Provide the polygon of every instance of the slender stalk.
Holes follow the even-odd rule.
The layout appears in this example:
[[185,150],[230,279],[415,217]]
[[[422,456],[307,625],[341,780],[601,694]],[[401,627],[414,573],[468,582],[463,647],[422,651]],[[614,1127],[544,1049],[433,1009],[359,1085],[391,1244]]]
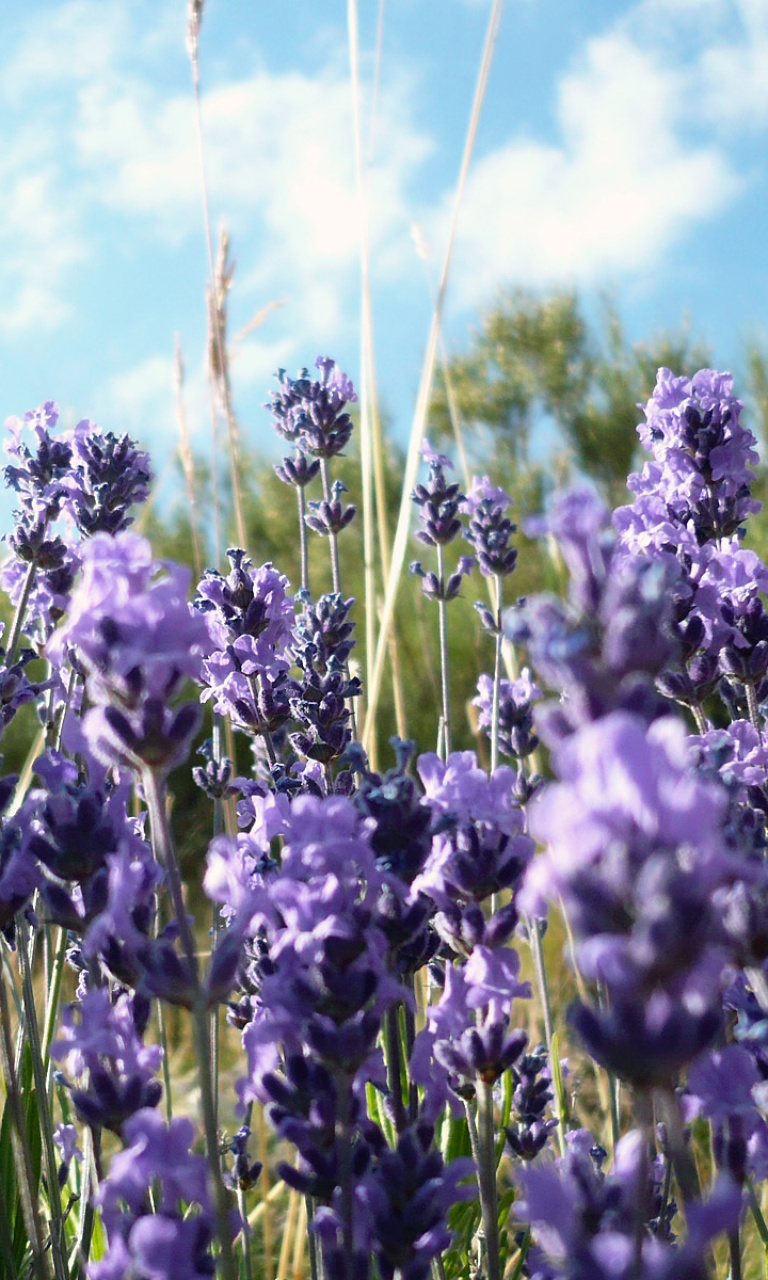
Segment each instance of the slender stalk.
[[501,629],[502,599],[502,577],[498,574],[493,575],[493,585],[496,633],[492,711],[491,742],[491,773],[495,772],[499,763],[499,714],[503,635]]
[[308,1195],[305,1198],[307,1222],[308,1255],[310,1271],[310,1280],[322,1280],[322,1266],[317,1247],[317,1239],[313,1229],[314,1215],[314,1198]]
[[[329,535],[329,543],[332,577],[333,591],[337,594],[341,595],[341,581],[338,542],[338,535],[332,531]],[[330,502],[332,497],[331,492],[328,465],[328,459],[324,457],[320,459],[320,471],[325,501]],[[357,740],[358,736],[354,699],[350,697],[347,701],[350,718],[350,723],[353,739]],[[349,677],[349,662],[344,666]]]
[[[374,565],[373,439],[372,418],[373,329],[372,318],[368,229],[368,170],[364,177],[360,97],[358,43],[358,17],[356,0],[348,0],[348,34],[354,129],[358,210],[360,233],[361,293],[361,356],[360,427],[364,574],[365,590],[366,684],[369,680],[377,638],[377,616]],[[375,115],[379,81],[383,8],[383,3],[379,12],[378,41],[374,93],[373,120]],[[375,738],[371,744],[371,765],[376,768]],[[371,126],[370,149],[373,144],[373,122]]]
[[[338,535],[332,531],[329,535],[329,543],[333,589],[335,593],[341,593],[341,584],[338,545]],[[330,503],[332,498],[327,457],[321,457],[320,462],[320,472],[322,480],[324,498],[326,502]]]
[[[543,953],[541,923],[536,918],[529,918],[525,921],[532,955],[536,982],[544,1022],[545,1038],[550,1065],[554,1077],[553,1043],[554,1037],[554,1028],[549,990]],[[557,1130],[561,1154],[565,1153],[565,1116],[558,1114],[559,1123]]]
[[402,1095],[402,1061],[399,1016],[399,1007],[395,1006],[387,1010],[384,1029],[384,1044],[388,1081],[393,1111],[393,1118],[397,1132],[401,1133],[407,1126],[408,1121]]
[[192,544],[193,560],[197,581],[201,579],[203,570],[202,556],[198,526],[198,513],[195,480],[194,459],[191,446],[183,393],[184,381],[184,363],[178,333],[175,338],[174,367],[174,389],[177,420],[179,431],[179,454],[184,472],[189,509],[190,529]]
[[283,1237],[279,1256],[277,1273],[278,1277],[287,1276],[289,1261],[293,1254],[294,1240],[299,1214],[300,1193],[292,1188],[289,1197],[289,1202],[283,1230]]
[[294,1243],[294,1249],[291,1264],[291,1280],[300,1280],[304,1273],[304,1260],[305,1244],[307,1236],[307,1197],[302,1197],[297,1228]]
[[300,552],[301,572],[301,589],[307,592],[309,583],[308,562],[308,550],[307,527],[305,523],[306,505],[306,498],[303,486],[297,486],[297,493]]
[[11,1226],[6,1209],[4,1199],[0,1196],[0,1259],[2,1260],[3,1274],[10,1280],[19,1280],[13,1251]]
[[203,136],[198,51],[199,43],[199,15],[188,27],[188,50],[191,64],[195,113],[195,131],[200,171],[205,233],[210,281],[209,310],[213,342],[213,383],[218,386],[228,428],[234,505],[237,533],[241,546],[245,549],[246,542],[240,482],[239,445],[237,426],[233,410],[229,383],[227,357],[223,332],[222,313],[226,291],[230,281],[226,274],[226,252],[228,243],[225,239],[226,233],[222,234],[219,272],[215,268]]
[[749,717],[750,721],[758,736],[759,741],[762,743],[763,737],[755,686],[754,681],[746,681],[745,686]]
[[5,663],[7,667],[12,666],[16,658],[28,604],[37,569],[37,561],[33,560],[29,563],[23,583],[21,594],[12,621],[7,642],[5,647],[6,651]]
[[264,1254],[263,1264],[266,1280],[272,1280],[274,1273],[272,1250],[273,1241],[272,1226],[271,1201],[275,1193],[280,1189],[279,1184],[270,1190],[268,1154],[268,1136],[263,1107],[256,1107],[256,1125],[258,1156],[263,1166],[259,1184],[262,1199],[260,1208],[263,1212]]
[[180,870],[167,818],[165,802],[165,783],[152,768],[144,768],[142,777],[156,855],[165,872],[184,953],[196,992],[193,1010],[193,1026],[208,1162],[213,1184],[223,1280],[236,1280],[237,1272],[234,1256],[228,1202],[219,1159],[214,1082],[211,1072],[209,1022],[206,999],[200,980],[195,940],[184,903]]
[[762,969],[755,966],[745,967],[745,975],[762,1011],[768,1014],[768,981]]
[[42,1049],[45,1058],[49,1059],[50,1046],[52,1042],[59,1005],[61,985],[65,963],[67,944],[67,935],[64,929],[60,929],[58,945],[55,952],[50,977],[43,1028]]
[[488,27],[457,185],[449,235],[427,344],[406,462],[401,501],[380,623],[376,654],[369,683],[366,722],[362,745],[368,744],[375,723],[389,636],[394,620],[395,607],[405,561],[412,510],[411,495],[420,462],[420,452],[431,395],[436,357],[460,208],[468,174],[503,8],[503,0],[494,0]]
[[12,1145],[20,1204],[32,1254],[32,1269],[37,1280],[49,1280],[49,1271],[46,1262],[46,1242],[38,1204],[38,1192],[34,1178],[23,1103],[14,1060],[10,1015],[5,982],[0,979],[0,1060],[5,1081],[7,1103],[10,1107],[13,1124]]
[[43,1055],[36,1008],[29,948],[27,944],[27,925],[21,913],[17,916],[18,954],[21,969],[26,1031],[31,1054],[37,1104],[48,1185],[48,1199],[51,1216],[51,1250],[56,1280],[70,1280],[64,1245],[64,1226],[60,1192],[57,1175],[56,1155],[53,1137],[53,1125],[49,1102],[46,1062]]
[[348,1076],[339,1074],[336,1079],[336,1096],[337,1104],[335,1137],[338,1154],[338,1183],[340,1190],[340,1213],[342,1224],[342,1232],[344,1259],[344,1280],[353,1280],[355,1273],[353,1251],[353,1230],[354,1196],[352,1160],[352,1135],[350,1119],[351,1089],[351,1082]]
[[[620,1137],[620,1101],[619,1092],[620,1086],[616,1076],[610,1069],[606,1068],[606,1075],[608,1084],[611,1131],[611,1140],[614,1152]],[[607,1011],[609,1004],[609,997],[604,984],[598,982],[598,998],[601,1008]]]
[[86,1267],[89,1257],[95,1217],[92,1199],[92,1182],[98,1183],[98,1169],[101,1163],[100,1154],[101,1130],[97,1127],[87,1127],[84,1136],[84,1156],[81,1180],[81,1193],[83,1200],[83,1207],[80,1214],[75,1255],[79,1260],[78,1276],[84,1280]]
[[445,581],[445,559],[443,546],[438,543],[436,547],[439,580],[441,595],[438,599],[438,616],[440,655],[443,734],[443,759],[447,759],[451,751],[451,718],[448,644],[447,625],[447,603],[443,596]]
[[740,1237],[740,1230],[738,1224],[734,1229],[728,1232],[729,1257],[730,1261],[730,1271],[729,1280],[742,1280],[742,1267]]
[[[406,1002],[404,1006],[405,1044],[406,1061],[410,1062],[413,1050],[416,1034],[415,1015],[410,1003]],[[412,1124],[417,1121],[419,1106],[418,1089],[412,1084],[409,1090],[408,1106],[409,1110],[409,1119]],[[413,994],[415,990],[414,976],[410,977],[410,989]]]
[[751,1212],[759,1235],[764,1246],[768,1251],[768,1224],[766,1222],[756,1195],[753,1183],[747,1179],[746,1188],[747,1201]]
[[686,1205],[701,1199],[701,1194],[697,1169],[690,1151],[685,1141],[682,1119],[680,1111],[679,1100],[671,1090],[660,1090],[658,1096],[660,1109],[667,1128],[669,1148],[681,1194]]
[[500,1251],[498,1225],[498,1200],[496,1184],[496,1174],[492,1086],[477,1080],[477,1122],[470,1101],[464,1103],[473,1157],[478,1168],[478,1178],[488,1280],[501,1280]]

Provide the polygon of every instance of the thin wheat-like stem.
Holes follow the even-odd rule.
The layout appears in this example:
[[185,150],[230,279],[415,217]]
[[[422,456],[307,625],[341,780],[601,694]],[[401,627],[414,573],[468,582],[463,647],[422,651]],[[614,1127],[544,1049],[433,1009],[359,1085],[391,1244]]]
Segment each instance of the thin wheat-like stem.
[[301,587],[303,591],[307,591],[309,587],[308,554],[308,548],[307,527],[305,522],[306,506],[306,498],[304,488],[300,486],[296,489],[297,495],[300,553],[301,577]]
[[502,601],[502,577],[498,574],[493,575],[493,591],[494,621],[496,626],[492,708],[491,737],[491,773],[495,772],[499,763],[499,717],[503,635],[501,629]]
[[166,812],[164,780],[151,767],[143,769],[142,780],[149,814],[153,845],[156,856],[165,873],[187,966],[195,988],[195,995],[192,1018],[208,1165],[211,1177],[220,1249],[221,1272],[224,1280],[236,1280],[237,1272],[234,1255],[228,1203],[219,1158],[215,1095],[216,1083],[212,1076],[210,1054],[210,1026],[204,990],[200,981],[200,973],[195,940],[184,903],[181,875]]
[[184,472],[187,491],[193,558],[197,582],[201,579],[203,570],[202,557],[198,524],[194,463],[183,397],[184,375],[184,365],[179,336],[176,334],[175,345],[174,372],[174,387],[176,410],[179,433],[179,454]]
[[[333,590],[338,595],[341,591],[340,564],[338,546],[338,535],[332,530],[328,536],[330,555]],[[330,503],[332,498],[327,457],[321,457],[320,462],[320,471],[322,483],[325,502]]]
[[[361,345],[360,422],[365,618],[367,683],[370,678],[377,640],[377,619],[374,562],[373,446],[371,420],[371,381],[373,344],[367,202],[368,193],[363,170],[358,41],[357,0],[348,0],[348,24],[354,131],[358,212],[360,232],[361,298]],[[371,767],[376,769],[376,741],[374,737],[370,744]]]
[[203,135],[198,50],[199,46],[199,27],[203,5],[198,5],[198,14],[188,26],[188,49],[192,73],[196,140],[201,181],[201,188],[210,284],[209,301],[209,321],[211,328],[213,367],[212,386],[218,387],[227,424],[232,472],[233,498],[238,539],[243,548],[246,543],[240,479],[238,430],[232,407],[228,373],[228,364],[224,334],[222,330],[222,309],[225,305],[225,296],[229,281],[226,275],[226,233],[222,233],[219,260],[219,270],[215,266]]
[[447,603],[442,593],[445,583],[445,562],[443,546],[438,543],[436,548],[438,568],[438,578],[441,589],[441,595],[437,600],[438,608],[442,714],[442,759],[447,759],[451,752],[452,742],[448,638],[447,619]]
[[60,1191],[57,1175],[56,1156],[53,1137],[53,1123],[49,1102],[47,1064],[44,1057],[40,1035],[34,990],[30,951],[27,941],[28,923],[21,912],[17,917],[18,947],[17,952],[21,969],[26,1031],[31,1056],[45,1167],[48,1184],[48,1199],[51,1218],[50,1242],[56,1280],[69,1280],[69,1272],[64,1245],[64,1224]]
[[13,1123],[11,1138],[14,1163],[16,1169],[18,1193],[25,1226],[32,1254],[32,1267],[36,1280],[49,1280],[49,1270],[46,1264],[46,1250],[44,1230],[39,1211],[38,1200],[26,1127],[23,1102],[13,1052],[10,1014],[4,977],[0,974],[0,1062],[5,1080],[6,1097]]
[[380,694],[389,633],[393,624],[396,600],[405,562],[412,508],[410,495],[415,483],[420,459],[420,452],[431,395],[436,357],[460,208],[464,192],[503,8],[503,0],[494,0],[489,22],[460,170],[450,228],[424,361],[406,462],[400,509],[385,594],[376,653],[368,690],[368,703],[363,743],[366,747],[372,736]]

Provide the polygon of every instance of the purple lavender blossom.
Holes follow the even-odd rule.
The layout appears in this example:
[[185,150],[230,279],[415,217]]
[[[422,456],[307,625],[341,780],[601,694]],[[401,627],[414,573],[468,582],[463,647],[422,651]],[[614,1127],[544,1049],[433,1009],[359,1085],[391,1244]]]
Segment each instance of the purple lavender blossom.
[[613,519],[624,547],[662,560],[676,559],[682,572],[675,605],[676,626],[682,645],[683,666],[664,675],[663,688],[668,695],[698,708],[717,686],[726,695],[722,674],[754,689],[762,685],[766,672],[764,609],[758,595],[768,584],[768,571],[755,554],[739,546],[746,517],[761,507],[750,495],[756,453],[754,436],[739,423],[741,404],[732,394],[732,376],[703,369],[689,381],[661,369],[653,395],[646,406],[646,421],[637,429],[646,448],[654,455],[640,473],[630,476],[628,486],[636,495],[633,504],[617,509]]
[[706,1249],[713,1237],[737,1225],[741,1204],[741,1193],[727,1177],[718,1181],[708,1201],[691,1203],[687,1208],[688,1235],[683,1243],[670,1245],[645,1229],[658,1207],[658,1172],[647,1160],[644,1135],[637,1129],[625,1135],[617,1145],[613,1167],[607,1175],[601,1170],[605,1154],[586,1130],[578,1130],[567,1134],[568,1152],[553,1164],[528,1164],[519,1172],[525,1196],[520,1212],[530,1222],[538,1249],[530,1251],[532,1263],[542,1253],[542,1268],[534,1273],[562,1280],[628,1280],[641,1274],[644,1280],[674,1280],[684,1276],[693,1280],[706,1280]]
[[[502,753],[521,762],[534,752],[539,744],[534,730],[533,703],[542,697],[541,691],[531,679],[530,671],[526,666],[515,681],[502,678],[500,682],[498,715],[499,727],[499,748]],[[492,677],[482,673],[478,680],[478,693],[472,704],[478,708],[478,725],[490,739],[492,728],[494,683]]]
[[374,1253],[382,1280],[392,1280],[396,1271],[403,1280],[427,1280],[433,1260],[448,1247],[452,1238],[445,1225],[449,1209],[457,1202],[473,1198],[476,1193],[471,1186],[460,1184],[474,1172],[473,1162],[465,1158],[457,1158],[446,1167],[440,1152],[434,1145],[434,1128],[423,1120],[399,1135],[396,1149],[383,1151],[363,1183],[363,1194],[370,1213]]
[[[213,1235],[213,1218],[207,1186],[207,1161],[190,1151],[195,1129],[187,1118],[176,1118],[167,1124],[155,1110],[143,1108],[124,1124],[123,1136],[126,1148],[112,1157],[108,1176],[101,1184],[95,1198],[102,1212],[109,1235],[110,1250],[102,1262],[88,1265],[89,1280],[124,1280],[125,1275],[148,1275],[154,1280],[174,1280],[182,1274],[186,1280],[209,1280],[216,1268],[208,1249]],[[197,1205],[197,1212],[188,1214],[186,1206]]]
[[308,527],[321,536],[329,536],[338,534],[351,523],[356,514],[356,507],[351,504],[345,507],[340,496],[348,490],[341,480],[335,480],[331,486],[331,497],[318,501],[308,502],[309,511],[305,516],[305,522]]
[[470,490],[460,508],[462,512],[470,517],[469,526],[464,535],[475,548],[481,572],[488,577],[502,577],[513,573],[517,560],[517,550],[509,546],[509,540],[517,528],[505,514],[512,501],[509,495],[501,488],[493,486],[486,475],[480,479],[475,476]]
[[639,714],[649,721],[668,712],[668,705],[654,687],[654,678],[669,665],[678,651],[674,628],[674,605],[680,570],[673,558],[654,560],[624,553],[608,526],[608,511],[590,490],[581,490],[558,498],[548,519],[537,526],[555,533],[571,573],[567,603],[543,594],[522,602],[505,614],[504,631],[512,643],[526,645],[536,675],[562,695],[558,704],[545,705],[536,715],[536,727],[548,743],[555,743],[578,727],[620,708]]
[[348,618],[353,599],[343,600],[340,594],[334,593],[320,598],[315,606],[307,596],[302,598],[302,613],[297,621],[291,653],[301,673],[301,679],[293,684],[290,697],[291,712],[300,727],[290,735],[291,744],[301,756],[325,764],[342,756],[352,740],[351,717],[347,701],[363,691],[359,679],[347,675],[348,658],[354,643],[351,637],[354,626]]
[[541,897],[562,896],[575,935],[580,971],[604,983],[612,997],[611,1010],[600,1014],[579,1006],[572,1018],[592,1054],[620,1074],[639,1080],[665,1080],[705,1048],[721,1027],[720,980],[725,956],[711,902],[713,892],[737,876],[743,861],[727,851],[721,832],[727,803],[723,790],[695,773],[682,722],[666,717],[649,726],[625,713],[614,713],[572,736],[558,747],[553,762],[560,781],[542,790],[531,805],[531,830],[549,849],[531,865],[521,897],[528,911],[541,910]]
[[445,578],[431,571],[425,571],[419,561],[413,561],[409,566],[410,575],[421,577],[423,594],[429,599],[437,601],[449,601],[457,598],[460,592],[462,578],[470,574],[474,568],[475,562],[472,557],[460,556],[456,570]]
[[326,357],[318,357],[314,366],[320,370],[318,379],[311,379],[307,370],[303,368],[297,380],[289,378],[283,369],[278,372],[281,387],[279,391],[271,393],[271,402],[266,407],[270,409],[276,430],[285,439],[297,445],[301,452],[317,458],[328,458],[339,455],[348,443],[353,428],[351,419],[345,411],[346,404],[356,402],[357,398],[352,384],[348,377],[339,370],[334,361]]
[[[25,910],[35,890],[39,886],[41,877],[39,865],[29,849],[30,823],[29,805],[25,805],[12,819],[6,819],[0,828],[0,932],[10,946],[14,945],[16,929],[15,919],[18,912]],[[10,797],[6,794],[5,804]]]
[[288,593],[288,580],[269,563],[255,569],[242,549],[232,549],[227,553],[232,567],[226,578],[215,571],[207,571],[200,583],[194,604],[206,619],[212,648],[201,667],[201,677],[205,686],[201,701],[211,700],[216,711],[231,718],[237,727],[256,735],[275,734],[290,716],[290,696],[294,682],[288,677],[295,600]]
[[185,756],[199,720],[199,709],[188,703],[175,712],[167,702],[179,692],[185,679],[199,676],[203,652],[210,643],[204,619],[186,602],[190,573],[179,564],[155,562],[149,542],[128,531],[113,537],[97,533],[83,548],[83,575],[76,589],[68,618],[46,647],[50,660],[61,665],[70,646],[86,671],[89,697],[94,704],[83,723],[101,760],[169,770]]
[[281,464],[276,464],[274,468],[276,476],[284,483],[298,489],[305,489],[320,472],[320,461],[317,457],[311,461],[298,448],[295,458],[285,457]]
[[83,537],[102,532],[114,535],[126,529],[133,522],[128,510],[134,505],[146,501],[152,476],[149,455],[136,447],[135,443],[126,435],[119,437],[110,432],[106,434],[90,420],[81,420],[71,434],[71,469],[65,480],[67,495],[66,509]]
[[51,1053],[55,1059],[64,1061],[68,1075],[82,1082],[72,1089],[72,1100],[78,1115],[84,1122],[122,1133],[127,1120],[142,1108],[157,1106],[162,1094],[162,1087],[156,1077],[162,1058],[162,1050],[156,1045],[144,1046],[142,1038],[149,1010],[147,999],[135,995],[121,994],[113,1003],[106,987],[84,992],[78,1003],[67,1006],[62,1014],[61,1038],[52,1045]]
[[462,529],[458,513],[466,497],[460,492],[460,485],[446,481],[445,471],[453,465],[447,457],[437,454],[425,440],[421,453],[429,468],[428,484],[417,484],[412,494],[412,501],[418,506],[421,528],[415,536],[427,546],[444,546],[450,543]]
[[514,1155],[525,1161],[533,1160],[547,1145],[551,1132],[557,1127],[558,1121],[555,1117],[545,1118],[546,1111],[553,1101],[551,1074],[546,1047],[540,1044],[536,1049],[519,1057],[511,1070],[514,1087],[511,1110],[513,1123],[509,1124],[505,1130],[508,1144]]
[[[36,410],[27,412],[22,420],[14,417],[6,420],[6,426],[11,438],[5,441],[4,448],[10,460],[4,472],[6,483],[18,493],[25,509],[29,510],[36,504],[44,513],[46,521],[55,519],[60,512],[65,493],[62,481],[70,472],[72,456],[71,443],[67,435],[56,440],[51,438],[51,432],[58,422],[59,408],[55,402],[47,401]],[[36,450],[32,452],[24,439],[25,428],[35,436]]]
[[676,524],[692,526],[700,543],[730,537],[760,505],[748,495],[755,475],[750,468],[758,461],[755,436],[738,421],[743,404],[733,394],[733,376],[710,369],[699,370],[691,380],[675,376],[667,369],[660,369],[654,391],[645,408],[645,421],[637,428],[642,442],[655,459],[656,471],[649,463],[641,475],[631,477],[630,489],[639,494],[659,494]]

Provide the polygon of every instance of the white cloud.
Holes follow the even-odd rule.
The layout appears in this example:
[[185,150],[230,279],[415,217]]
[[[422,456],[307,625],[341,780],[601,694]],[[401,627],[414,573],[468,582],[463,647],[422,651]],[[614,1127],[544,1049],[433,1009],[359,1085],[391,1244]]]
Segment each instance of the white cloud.
[[[71,0],[35,24],[7,64],[0,100],[9,116],[24,117],[31,145],[16,157],[15,179],[27,181],[35,156],[44,158],[50,187],[59,186],[64,198],[52,201],[49,227],[21,225],[17,245],[0,220],[0,274],[25,262],[25,282],[17,281],[15,309],[24,325],[36,326],[44,311],[51,326],[65,318],[67,268],[90,246],[86,228],[99,225],[93,245],[105,234],[96,220],[105,212],[123,222],[117,234],[175,250],[202,234],[201,186],[191,87],[187,87],[177,5],[160,5],[149,27],[127,5]],[[337,330],[351,315],[346,291],[357,283],[359,233],[349,78],[345,59],[333,50],[316,72],[272,72],[254,60],[252,72],[228,80],[219,68],[218,81],[204,90],[202,109],[209,194],[215,221],[222,211],[232,229],[241,263],[237,286],[260,302],[289,293],[294,299],[292,322],[304,328],[323,315],[326,332]],[[391,75],[379,98],[377,161],[371,172],[370,243],[375,260],[386,277],[409,267],[407,184],[433,145],[411,118],[412,85]],[[171,60],[172,76],[161,75],[163,50]],[[27,90],[34,83],[46,85],[39,102]],[[169,30],[171,10],[178,29]]]
[[125,424],[125,428],[145,439],[152,437],[159,427],[164,433],[175,420],[174,387],[174,361],[172,356],[152,355],[131,368],[111,377],[106,381],[101,397],[103,407],[98,408],[105,420],[113,418]]
[[[566,279],[583,283],[648,270],[660,263],[666,251],[696,223],[719,213],[743,187],[716,137],[692,140],[688,134],[690,93],[703,62],[687,65],[635,40],[628,22],[622,21],[605,35],[591,39],[574,67],[559,82],[557,116],[561,141],[556,146],[516,137],[479,160],[471,172],[458,235],[453,285],[453,302],[472,306],[485,299],[503,281],[542,283]],[[449,200],[429,230],[432,241],[447,223]],[[678,0],[687,9],[703,0]]]
[[57,173],[48,166],[29,170],[25,166],[8,163],[2,176],[4,198],[0,207],[0,294],[3,300],[0,310],[0,330],[11,336],[32,330],[44,332],[56,329],[70,315],[70,306],[61,286],[69,271],[86,257],[86,246],[69,198],[60,194]]

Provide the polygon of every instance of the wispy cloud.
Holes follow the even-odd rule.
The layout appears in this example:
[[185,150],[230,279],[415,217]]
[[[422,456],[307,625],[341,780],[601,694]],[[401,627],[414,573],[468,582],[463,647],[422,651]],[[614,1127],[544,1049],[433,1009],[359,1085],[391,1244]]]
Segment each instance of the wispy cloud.
[[[454,301],[467,307],[482,301],[503,281],[541,284],[559,280],[593,283],[655,269],[693,226],[718,214],[743,192],[744,180],[731,161],[721,136],[724,126],[756,127],[755,111],[763,110],[762,129],[768,112],[768,79],[762,69],[768,54],[765,5],[741,0],[745,20],[739,38],[720,44],[720,20],[727,5],[719,0],[677,0],[676,4],[653,0],[633,7],[604,34],[589,41],[559,82],[557,100],[558,142],[538,142],[513,130],[510,141],[485,155],[473,168],[461,221],[454,278]],[[735,90],[738,59],[748,53],[745,85]],[[429,236],[434,241],[447,215],[446,208],[433,218]],[[695,18],[700,42],[691,53],[689,24]],[[659,9],[675,19],[659,28]],[[718,95],[714,88],[719,79],[728,87]],[[702,24],[703,9],[708,9],[708,23]]]

